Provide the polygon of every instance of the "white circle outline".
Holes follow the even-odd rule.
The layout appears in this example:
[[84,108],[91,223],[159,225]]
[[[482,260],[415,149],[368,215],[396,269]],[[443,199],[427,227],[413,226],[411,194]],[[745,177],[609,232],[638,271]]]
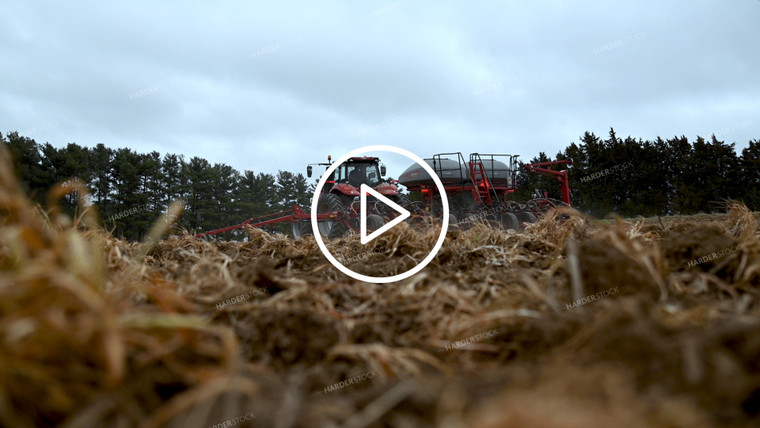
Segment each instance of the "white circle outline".
[[[408,278],[417,273],[430,263],[442,246],[448,228],[449,218],[449,206],[444,186],[437,174],[424,160],[415,154],[399,147],[387,145],[373,145],[358,148],[343,155],[330,166],[322,176],[317,185],[312,199],[311,220],[313,235],[319,247],[330,263],[346,275],[361,281],[375,283],[387,283],[399,281]],[[434,181],[441,195],[441,201],[443,209],[442,228],[438,239],[432,251],[415,267],[405,272],[387,277],[377,277],[365,275],[355,272],[343,265],[334,258],[325,245],[319,232],[317,216],[319,197],[328,177],[343,163],[350,158],[362,153],[371,151],[381,151],[392,152],[410,158],[425,169]]]

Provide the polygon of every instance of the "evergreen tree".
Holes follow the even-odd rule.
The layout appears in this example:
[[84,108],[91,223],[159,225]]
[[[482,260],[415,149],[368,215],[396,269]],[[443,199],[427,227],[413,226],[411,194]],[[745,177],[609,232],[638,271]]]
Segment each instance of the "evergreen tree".
[[168,154],[163,157],[161,162],[159,182],[163,199],[161,202],[162,206],[167,207],[173,201],[187,197],[189,192],[188,179],[185,175],[187,169],[183,157],[173,154]]
[[671,138],[666,142],[667,148],[665,155],[667,162],[667,166],[669,185],[668,199],[671,207],[671,214],[687,214],[693,212],[694,206],[690,204],[689,199],[693,194],[698,192],[692,190],[691,186],[693,186],[694,167],[692,164],[692,147],[685,136]]
[[7,139],[0,134],[0,141],[6,144],[10,151],[12,157],[14,169],[25,190],[36,202],[41,203],[45,201],[47,191],[54,183],[43,169],[42,162],[42,158],[39,145],[33,139],[21,136],[16,131],[8,134]]
[[129,149],[120,149],[115,152],[112,169],[115,193],[114,198],[113,216],[121,217],[117,219],[110,217],[104,218],[109,226],[115,223],[117,227],[115,236],[123,236],[129,239],[140,240],[150,227],[150,213],[146,211],[147,205],[147,195],[142,192],[140,171],[142,167],[140,155]]
[[105,218],[116,213],[113,210],[113,187],[112,164],[114,153],[112,149],[106,147],[101,143],[90,150],[89,154],[92,180],[90,184],[93,192],[93,200],[98,208],[101,218]]
[[163,186],[163,179],[161,167],[162,162],[160,153],[154,151],[146,155],[141,155],[141,161],[140,174],[142,191],[147,195],[147,202],[146,209],[156,217],[165,211],[168,206],[165,202],[165,198]]
[[621,212],[628,216],[642,215],[646,217],[663,214],[667,211],[668,205],[667,193],[668,189],[667,166],[663,160],[660,149],[664,148],[664,143],[658,147],[657,143],[639,141],[637,152],[631,161],[632,165],[624,170],[624,174],[630,172],[630,178],[627,182],[632,193],[630,203],[625,205]]
[[197,157],[193,157],[187,165],[187,177],[189,185],[189,192],[186,204],[186,211],[183,217],[186,221],[187,227],[193,230],[200,231],[207,231],[219,227],[219,225],[210,223],[207,220],[216,207],[214,192],[214,171],[207,160]]
[[311,196],[308,183],[305,177],[300,173],[296,174],[286,171],[279,171],[276,178],[276,188],[277,200],[276,204],[283,210],[287,210],[291,208],[295,205],[299,205],[303,207],[310,206],[311,202]]
[[741,161],[742,177],[736,187],[739,191],[738,199],[742,200],[751,210],[756,211],[760,210],[760,140],[753,140],[749,142],[748,147],[742,150]]

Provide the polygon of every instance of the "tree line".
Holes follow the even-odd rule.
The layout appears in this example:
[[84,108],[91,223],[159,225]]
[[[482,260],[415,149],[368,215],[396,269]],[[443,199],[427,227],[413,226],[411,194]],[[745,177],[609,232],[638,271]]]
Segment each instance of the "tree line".
[[[207,231],[238,223],[252,217],[291,208],[295,204],[306,206],[310,204],[313,189],[302,174],[280,170],[276,175],[245,170],[242,174],[227,164],[211,164],[205,159],[194,157],[187,160],[181,155],[153,152],[142,154],[126,148],[112,149],[99,144],[92,148],[83,147],[73,143],[61,148],[54,147],[48,143],[42,144],[14,132],[4,136],[0,133],[0,142],[10,149],[16,172],[26,191],[34,201],[46,206],[48,190],[56,184],[74,177],[81,179],[89,188],[91,204],[96,207],[105,228],[113,231],[114,235],[132,240],[141,240],[172,201],[182,199],[186,203],[184,213],[178,223],[178,227],[197,232]],[[61,209],[75,216],[77,197],[72,194],[60,201]],[[271,228],[286,232],[285,224]],[[231,238],[234,233],[228,233],[222,237]]]
[[[251,217],[289,209],[294,205],[310,206],[313,187],[302,174],[280,170],[276,175],[246,170],[241,173],[226,164],[212,164],[198,156],[187,160],[181,155],[154,152],[143,154],[127,149],[110,149],[101,144],[89,149],[70,142],[66,147],[56,148],[48,143],[42,144],[15,132],[0,136],[0,142],[10,147],[16,172],[33,200],[45,205],[48,190],[56,184],[76,176],[88,185],[92,205],[96,207],[106,228],[127,239],[140,240],[173,200],[183,199],[187,206],[177,226],[198,233],[242,222]],[[599,218],[614,212],[626,217],[683,214],[715,211],[720,202],[730,199],[740,200],[753,210],[760,210],[760,140],[753,140],[738,156],[733,145],[712,137],[709,141],[699,136],[692,144],[685,136],[649,141],[627,137],[621,140],[612,128],[605,140],[589,132],[557,154],[555,159],[571,159],[570,178],[573,206]],[[560,189],[556,178],[520,172],[517,179],[518,188],[514,199],[527,202],[535,189],[546,190],[550,197],[560,199]],[[74,215],[77,195],[70,195],[60,202],[63,208]],[[531,163],[551,160],[542,151]],[[272,230],[287,231],[287,225],[279,225]]]
[[[556,159],[571,159],[570,178],[573,206],[599,218],[613,212],[625,217],[667,215],[685,215],[718,210],[723,202],[730,199],[743,201],[753,211],[760,210],[760,140],[751,140],[738,156],[733,143],[728,144],[713,135],[709,140],[699,137],[692,143],[684,136],[667,139],[658,138],[653,141],[630,138],[620,139],[612,128],[606,140],[586,131],[579,143],[571,144],[556,155]],[[532,174],[519,174],[518,180],[519,189],[516,193],[516,200],[527,200],[534,189],[546,189],[551,197],[560,199],[560,188],[556,179]],[[543,152],[529,162],[550,161]]]

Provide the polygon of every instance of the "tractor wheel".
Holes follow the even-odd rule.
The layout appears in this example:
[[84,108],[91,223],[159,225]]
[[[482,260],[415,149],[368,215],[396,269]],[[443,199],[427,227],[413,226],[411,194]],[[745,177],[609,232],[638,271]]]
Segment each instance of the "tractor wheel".
[[501,221],[503,226],[507,229],[518,230],[520,224],[516,215],[508,212],[501,215]]
[[384,219],[380,216],[375,214],[368,215],[366,220],[367,222],[367,228],[370,233],[375,231],[382,227],[385,223]]
[[[319,199],[317,210],[318,214],[325,214],[333,212],[344,212],[345,207],[340,197],[334,194],[322,194]],[[318,228],[321,235],[328,238],[336,238],[344,235],[347,229],[344,224],[337,220],[323,220],[318,223]]]
[[307,220],[302,220],[295,222],[291,223],[292,227],[291,230],[293,238],[296,239],[309,235],[312,235],[312,231],[311,222]]
[[524,223],[533,223],[537,222],[537,218],[534,214],[530,212],[525,211],[516,215],[521,224]]

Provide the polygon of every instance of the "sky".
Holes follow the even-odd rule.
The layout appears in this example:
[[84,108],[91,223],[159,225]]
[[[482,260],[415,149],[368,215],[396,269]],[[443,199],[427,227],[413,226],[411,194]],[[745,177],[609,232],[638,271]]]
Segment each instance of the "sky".
[[[735,144],[738,152],[760,136],[760,0],[614,1],[511,0],[470,2],[413,0],[329,1],[220,1],[188,6],[188,2],[99,2],[5,1],[0,4],[0,59],[0,133],[14,132],[60,147],[72,142],[91,148],[100,142],[109,147],[197,156],[244,171],[276,173],[279,169],[305,173],[306,165],[336,158],[359,147],[381,144],[399,146],[424,158],[442,152],[510,153],[527,160],[545,151],[551,158],[588,131],[606,137],[611,126],[620,137],[653,138],[712,136]],[[412,161],[388,155],[389,175],[397,177]]]

